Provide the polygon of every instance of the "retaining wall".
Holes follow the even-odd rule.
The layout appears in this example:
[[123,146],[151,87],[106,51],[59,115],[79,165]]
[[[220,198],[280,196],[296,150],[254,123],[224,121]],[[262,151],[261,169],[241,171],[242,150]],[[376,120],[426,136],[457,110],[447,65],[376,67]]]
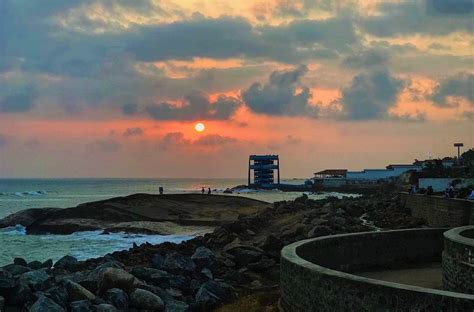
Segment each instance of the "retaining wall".
[[336,235],[301,241],[287,246],[281,251],[281,306],[286,311],[420,311],[472,311],[474,307],[474,295],[471,295],[388,282],[362,277],[350,273],[355,271],[395,266],[400,263],[434,261],[440,261],[443,244],[443,233],[446,229],[416,229]]
[[419,194],[415,194],[401,193],[401,198],[404,203],[406,208],[410,209],[412,216],[425,220],[429,226],[436,227],[457,227],[467,225],[474,224],[474,201],[470,201],[461,199],[455,199],[436,196],[431,196]]
[[468,226],[453,229],[444,233],[444,250],[442,256],[443,278],[443,288],[449,290],[474,294],[474,226]]
[[425,188],[425,190],[428,186],[432,186],[434,191],[437,192],[445,191],[446,188],[450,186],[453,181],[461,181],[455,185],[455,188],[458,188],[467,187],[471,185],[474,185],[474,179],[470,178],[420,178],[418,181],[418,186],[421,188]]

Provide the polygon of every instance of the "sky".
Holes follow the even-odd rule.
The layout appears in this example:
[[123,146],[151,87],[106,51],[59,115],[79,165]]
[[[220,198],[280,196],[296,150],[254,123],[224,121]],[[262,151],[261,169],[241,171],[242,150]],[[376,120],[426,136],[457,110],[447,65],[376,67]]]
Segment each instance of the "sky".
[[[205,0],[50,0],[46,1],[0,0],[0,177],[157,177],[246,178],[249,154],[280,154],[282,177],[311,177],[313,172],[327,168],[380,168],[392,163],[410,163],[417,159],[455,155],[454,142],[464,142],[465,148],[474,147],[474,35],[474,5],[472,0],[379,1],[325,0],[253,0],[239,1]],[[205,125],[205,131],[197,132],[194,127],[199,121]]]

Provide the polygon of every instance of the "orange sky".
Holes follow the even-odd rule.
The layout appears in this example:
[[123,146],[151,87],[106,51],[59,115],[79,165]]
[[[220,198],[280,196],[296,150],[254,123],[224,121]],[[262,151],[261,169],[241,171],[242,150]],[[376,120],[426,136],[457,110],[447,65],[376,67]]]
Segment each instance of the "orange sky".
[[[436,158],[454,154],[453,142],[464,142],[466,148],[474,146],[474,95],[472,7],[440,6],[429,0],[416,2],[382,1],[288,1],[284,0],[235,2],[182,0],[158,1],[146,0],[129,3],[98,0],[70,2],[63,0],[41,7],[34,3],[7,3],[9,15],[1,15],[0,50],[0,177],[246,177],[247,155],[263,153],[280,154],[283,177],[310,177],[314,171],[326,168],[359,169],[381,167],[391,163],[408,163],[431,154]],[[198,134],[193,127],[198,122],[205,123],[206,131]]]

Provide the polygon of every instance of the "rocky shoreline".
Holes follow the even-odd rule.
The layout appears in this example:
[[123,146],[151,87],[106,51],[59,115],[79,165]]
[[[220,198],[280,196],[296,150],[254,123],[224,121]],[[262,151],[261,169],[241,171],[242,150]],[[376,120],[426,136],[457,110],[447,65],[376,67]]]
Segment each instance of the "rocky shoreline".
[[247,310],[252,311],[276,311],[278,298],[279,266],[280,251],[283,246],[298,240],[332,234],[366,231],[382,228],[387,229],[417,227],[424,225],[420,220],[412,218],[396,194],[367,196],[360,198],[339,200],[335,198],[316,201],[303,196],[293,201],[278,202],[255,213],[239,217],[236,221],[220,225],[212,232],[179,244],[166,243],[158,245],[145,244],[98,258],[80,262],[68,255],[53,265],[52,261],[27,263],[24,259],[15,259],[14,263],[0,269],[0,311],[6,307],[11,311],[148,311],[207,311],[217,309],[221,311]]

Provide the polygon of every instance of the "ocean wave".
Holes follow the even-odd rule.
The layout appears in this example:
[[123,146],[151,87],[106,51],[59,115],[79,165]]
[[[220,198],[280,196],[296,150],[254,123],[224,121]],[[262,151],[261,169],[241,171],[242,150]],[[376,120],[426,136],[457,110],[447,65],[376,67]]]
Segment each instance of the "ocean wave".
[[43,190],[39,190],[37,191],[26,191],[22,192],[6,193],[5,192],[1,193],[0,194],[0,195],[7,196],[11,196],[11,195],[19,197],[34,196],[42,196],[47,194],[47,191]]
[[23,226],[18,224],[18,225],[6,227],[4,228],[0,228],[0,234],[16,236],[21,236],[26,235],[26,227]]

